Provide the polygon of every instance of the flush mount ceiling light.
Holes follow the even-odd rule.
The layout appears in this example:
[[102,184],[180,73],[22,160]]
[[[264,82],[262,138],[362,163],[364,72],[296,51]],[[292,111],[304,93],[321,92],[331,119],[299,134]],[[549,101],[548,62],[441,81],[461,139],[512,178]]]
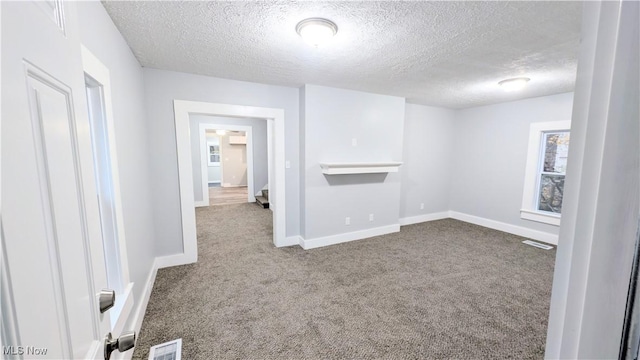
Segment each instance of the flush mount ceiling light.
[[530,80],[530,78],[524,77],[521,77],[517,78],[513,78],[504,80],[499,82],[498,84],[506,91],[516,91],[521,89],[525,87]]
[[226,134],[226,130],[216,130],[216,134],[219,135],[224,136]]
[[336,35],[338,29],[336,24],[329,20],[321,18],[309,18],[299,22],[296,27],[296,32],[302,37],[304,41],[316,47],[327,42]]

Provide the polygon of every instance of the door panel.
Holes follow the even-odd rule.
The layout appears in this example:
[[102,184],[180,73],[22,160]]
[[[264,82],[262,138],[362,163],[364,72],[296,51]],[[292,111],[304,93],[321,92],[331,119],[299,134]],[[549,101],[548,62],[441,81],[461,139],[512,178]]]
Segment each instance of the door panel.
[[[75,358],[84,356],[89,349],[85,346],[100,335],[91,310],[96,307],[94,298],[90,294],[94,293],[89,264],[86,260],[86,226],[83,205],[83,197],[80,186],[80,174],[76,149],[74,120],[71,115],[72,104],[69,88],[53,79],[47,79],[36,74],[36,70],[28,66],[27,77],[34,142],[38,158],[39,178],[48,181],[41,185],[43,198],[43,209],[53,229],[49,230],[50,247],[56,249],[58,258],[51,259],[51,264],[57,264],[59,268],[51,268],[52,273],[57,275],[61,289],[56,290],[66,295],[64,299],[60,299],[67,331],[76,344],[73,348]],[[91,321],[92,331],[87,332],[86,319]]]
[[[47,6],[60,13],[62,24],[42,9],[42,5],[29,2],[2,2],[2,136],[2,221],[10,287],[0,287],[4,291],[8,291],[13,300],[16,334],[6,338],[20,339],[21,344],[7,344],[15,355],[22,353],[24,358],[100,358],[102,354],[102,340],[110,326],[108,313],[100,315],[96,298],[98,291],[107,286],[100,230],[84,90],[84,80],[73,7],[52,0]],[[46,349],[46,356],[39,355],[32,349]]]

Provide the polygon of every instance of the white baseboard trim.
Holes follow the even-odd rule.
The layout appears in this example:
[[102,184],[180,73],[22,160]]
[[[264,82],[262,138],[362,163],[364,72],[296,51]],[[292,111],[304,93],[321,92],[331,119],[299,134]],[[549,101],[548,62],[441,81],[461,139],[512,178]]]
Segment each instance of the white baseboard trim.
[[400,231],[400,224],[394,224],[385,226],[368,229],[346,233],[311,239],[306,239],[300,238],[300,244],[303,249],[307,250],[320,247],[341,243],[357,240],[398,232]]
[[293,236],[287,237],[285,243],[277,247],[285,247],[289,246],[300,245],[300,244],[302,240],[301,236],[297,235]]
[[416,216],[401,218],[399,220],[399,224],[402,226],[430,221],[444,219],[449,217],[449,211],[442,211],[444,212],[430,213]]
[[449,217],[458,220],[501,231],[528,238],[554,245],[558,245],[558,235],[514,225],[467,214],[453,211],[449,211]]
[[158,269],[157,262],[158,258],[156,258],[153,263],[152,268],[145,284],[144,290],[136,311],[134,315],[134,331],[139,334],[150,297],[157,274]]
[[225,183],[221,184],[221,187],[230,188],[249,187],[247,186],[249,185],[244,184],[246,185],[239,184],[241,185],[233,185],[229,183]]
[[[144,288],[141,299],[139,301],[132,316],[127,323],[129,324],[129,328],[123,329],[126,331],[134,330],[137,336],[139,336],[144,317],[150,298],[150,297],[156,277],[158,269],[158,258],[155,258],[153,262],[147,279]],[[131,360],[135,348],[122,353],[114,352],[112,358],[116,359]]]
[[195,201],[194,204],[195,207],[204,207],[209,206],[209,203],[204,201]]
[[187,265],[185,264],[195,263],[197,259],[191,259],[189,255],[182,253],[184,254],[177,254],[158,257],[155,260],[158,269],[163,268],[181,265]]

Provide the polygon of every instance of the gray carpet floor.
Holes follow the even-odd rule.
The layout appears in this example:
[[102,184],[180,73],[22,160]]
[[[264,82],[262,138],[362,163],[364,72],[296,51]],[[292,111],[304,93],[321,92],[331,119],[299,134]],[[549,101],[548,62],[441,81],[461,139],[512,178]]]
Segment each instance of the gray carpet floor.
[[147,359],[150,346],[178,338],[183,338],[183,359],[475,359],[501,358],[532,359],[543,358],[555,254],[555,250],[546,251],[522,244],[523,238],[450,219],[406,226],[399,233],[306,251],[298,247],[279,249],[272,246],[271,212],[251,203],[197,209],[199,263],[159,270],[134,354],[134,359]]

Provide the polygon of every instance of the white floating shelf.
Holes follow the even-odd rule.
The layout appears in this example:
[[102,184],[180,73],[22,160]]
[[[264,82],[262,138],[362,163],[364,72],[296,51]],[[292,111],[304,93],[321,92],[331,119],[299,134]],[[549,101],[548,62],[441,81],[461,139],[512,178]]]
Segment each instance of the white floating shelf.
[[402,162],[373,162],[369,163],[320,163],[323,174],[331,175],[352,174],[384,173],[398,172],[398,167],[402,165]]

